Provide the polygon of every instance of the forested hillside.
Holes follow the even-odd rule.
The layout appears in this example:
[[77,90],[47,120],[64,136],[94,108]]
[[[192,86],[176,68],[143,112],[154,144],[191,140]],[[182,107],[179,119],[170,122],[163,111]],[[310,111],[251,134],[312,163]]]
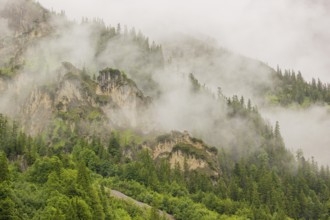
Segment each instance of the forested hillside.
[[313,78],[311,82],[307,82],[302,76],[301,72],[295,73],[295,71],[285,70],[284,74],[279,67],[274,75],[274,81],[276,86],[271,92],[269,97],[268,97],[272,104],[279,104],[285,106],[292,104],[296,104],[307,107],[313,104],[330,104],[330,88],[329,84],[322,82],[320,79],[316,80]]
[[[217,157],[219,174],[210,176],[203,172],[191,169],[188,165],[171,167],[170,162],[166,159],[153,160],[151,151],[136,142],[137,137],[128,135],[123,132],[112,133],[109,140],[103,141],[96,137],[88,139],[73,134],[63,140],[65,146],[61,148],[47,142],[43,136],[31,137],[22,133],[18,124],[1,115],[1,219],[96,219],[162,219],[156,210],[160,209],[172,215],[177,219],[283,219],[287,218],[326,219],[329,214],[329,198],[330,176],[329,168],[319,167],[315,161],[306,160],[301,152],[294,156],[285,150],[277,125],[274,132],[270,130],[268,136],[272,143],[235,161],[235,152],[219,148]],[[140,201],[150,204],[154,209],[144,210],[128,202],[110,196],[110,189],[116,189]],[[257,112],[241,107],[239,112],[258,116]],[[187,145],[186,155],[195,155],[199,152],[194,152]],[[167,141],[162,136],[155,141]],[[197,138],[192,141],[201,142]]]
[[211,219],[330,219],[330,167],[321,166],[313,159],[306,158],[301,150],[293,152],[281,135],[280,122],[272,123],[263,118],[256,104],[260,100],[267,104],[288,107],[295,105],[306,107],[314,104],[327,105],[330,101],[329,85],[318,81],[306,82],[301,73],[276,71],[264,63],[230,52],[211,43],[189,38],[181,38],[165,43],[165,47],[151,41],[139,31],[120,24],[112,26],[106,24],[100,19],[83,18],[81,22],[69,21],[63,12],[59,14],[45,9],[33,0],[7,0],[5,7],[1,7],[0,22],[6,28],[0,40],[0,219],[151,219],[204,220]]

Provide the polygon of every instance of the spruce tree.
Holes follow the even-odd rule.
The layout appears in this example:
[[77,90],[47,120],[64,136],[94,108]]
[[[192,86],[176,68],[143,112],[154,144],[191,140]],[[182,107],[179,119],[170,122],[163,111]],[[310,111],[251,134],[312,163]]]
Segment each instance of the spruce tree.
[[10,179],[8,165],[8,161],[6,156],[4,152],[2,150],[0,153],[0,183],[6,181]]

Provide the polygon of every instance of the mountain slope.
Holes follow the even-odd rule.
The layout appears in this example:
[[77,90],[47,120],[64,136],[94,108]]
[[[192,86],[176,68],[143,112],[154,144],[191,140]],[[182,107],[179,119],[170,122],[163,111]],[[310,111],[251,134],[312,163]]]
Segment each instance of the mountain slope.
[[[300,151],[295,157],[285,146],[278,122],[272,124],[263,119],[256,106],[246,97],[234,95],[230,97],[225,94],[246,93],[252,98],[271,90],[276,83],[272,81],[272,74],[277,73],[266,64],[220,49],[212,43],[205,43],[192,39],[183,39],[166,46],[163,57],[163,47],[152,43],[140,33],[106,25],[99,18],[91,21],[84,19],[81,24],[67,21],[63,15],[48,12],[32,1],[26,0],[10,1],[3,14],[14,34],[2,39],[3,60],[0,77],[0,110],[9,116],[0,115],[0,218],[9,219],[116,219],[160,219],[158,208],[179,219],[329,219],[330,183],[329,168],[319,167],[315,161],[306,159]],[[127,202],[109,198],[109,189],[118,190],[135,199],[150,205],[153,209],[146,211]],[[18,16],[10,17],[11,13]]]
[[[94,123],[104,127],[111,125],[110,127],[133,127],[137,126],[138,120],[137,116],[150,101],[137,87],[135,83],[118,70],[110,69],[103,69],[98,77],[98,82],[92,80],[87,73],[76,68],[70,63],[64,62],[63,67],[58,70],[58,79],[46,86],[35,87],[31,92],[25,103],[21,106],[20,115],[26,130],[31,134],[37,134],[45,130],[55,119],[59,119],[68,123],[72,126],[78,126],[83,123]],[[82,128],[81,132],[91,135],[87,130]]]

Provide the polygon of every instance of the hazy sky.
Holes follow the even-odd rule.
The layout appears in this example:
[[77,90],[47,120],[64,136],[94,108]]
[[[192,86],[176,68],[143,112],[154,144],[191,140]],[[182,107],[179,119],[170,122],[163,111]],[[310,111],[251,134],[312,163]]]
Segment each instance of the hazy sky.
[[135,1],[131,0],[82,0],[78,1],[70,0],[39,0],[46,8],[52,8],[56,11],[65,10],[68,17],[80,20],[81,16],[103,18],[106,23],[114,25],[120,23],[129,27],[135,26],[153,39],[160,41],[164,38],[176,32],[204,35],[215,38],[219,45],[253,58],[259,59],[274,67],[278,64],[282,67],[299,70],[309,79],[313,76],[318,77],[325,81],[330,82],[330,5],[328,0],[271,0],[267,1],[259,0],[233,0],[229,1],[221,0],[168,0],[164,1],[146,0]]

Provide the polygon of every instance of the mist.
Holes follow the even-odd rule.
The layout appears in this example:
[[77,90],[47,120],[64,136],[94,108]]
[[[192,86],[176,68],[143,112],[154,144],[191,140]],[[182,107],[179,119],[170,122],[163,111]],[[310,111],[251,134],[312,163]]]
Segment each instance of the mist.
[[[132,78],[143,91],[149,95],[144,78],[132,72],[136,65],[136,60],[143,55],[134,44],[127,43],[121,46],[121,38],[116,38],[107,43],[104,51],[97,55],[97,39],[95,25],[79,24],[82,17],[94,18],[98,17],[103,19],[105,23],[114,26],[118,23],[139,29],[153,40],[163,45],[166,67],[160,70],[146,65],[143,77],[150,77],[159,85],[160,94],[148,111],[152,116],[152,121],[161,131],[178,130],[186,130],[213,145],[233,146],[238,137],[247,136],[257,147],[260,141],[248,121],[242,119],[226,120],[227,110],[224,103],[212,97],[220,86],[226,96],[237,94],[252,99],[253,103],[262,104],[256,94],[255,88],[271,85],[269,74],[272,70],[265,63],[275,67],[277,63],[283,68],[291,68],[302,71],[304,77],[308,79],[315,77],[330,81],[327,71],[330,67],[326,56],[330,51],[329,45],[330,34],[326,27],[330,17],[328,3],[321,1],[311,5],[306,1],[273,1],[267,4],[261,1],[241,1],[223,2],[207,1],[153,2],[145,0],[128,4],[130,1],[82,1],[77,8],[77,2],[40,0],[45,7],[58,11],[65,10],[67,17],[78,21],[69,24],[58,18],[53,18],[52,23],[57,29],[54,35],[46,36],[25,51],[24,56],[30,65],[21,70],[23,74],[18,79],[12,90],[1,100],[1,109],[7,107],[7,113],[13,108],[9,103],[12,98],[19,96],[19,103],[23,102],[26,96],[34,87],[55,80],[62,61],[67,61],[81,69],[87,67],[92,74],[107,66],[124,70]],[[322,163],[327,163],[329,141],[324,133],[329,124],[327,120],[320,122],[320,117],[329,118],[328,112],[321,107],[305,110],[275,109],[270,108],[262,109],[263,116],[273,124],[279,120],[281,129],[287,147],[294,150],[302,148],[308,157],[313,156]],[[210,90],[207,94],[196,95],[192,93],[188,73],[194,73],[200,83]],[[5,23],[0,20],[4,33],[9,33]],[[310,133],[311,126],[316,133]],[[216,117],[217,123],[213,122]]]
[[214,92],[216,93],[217,89],[221,88],[222,92],[227,96],[240,95],[244,95],[245,98],[253,98],[254,103],[263,103],[260,99],[260,88],[265,87],[271,87],[273,83],[272,81],[271,74],[274,70],[261,62],[232,52],[220,46],[213,40],[209,38],[200,38],[184,35],[176,35],[173,37],[169,37],[166,41],[162,42],[164,46],[163,50],[165,59],[168,59],[167,67],[169,72],[192,73],[200,80],[200,83],[204,84]]
[[288,148],[294,152],[298,149],[303,149],[304,155],[308,158],[313,157],[320,164],[325,165],[329,165],[330,157],[329,151],[330,145],[330,139],[329,132],[330,124],[329,109],[319,106],[313,106],[305,110],[299,110],[279,108],[275,108],[263,110],[261,114],[270,119],[274,123],[277,119],[281,126],[281,132],[284,139]]
[[300,70],[309,80],[313,77],[326,81],[330,81],[330,64],[327,58],[330,53],[330,31],[328,27],[330,20],[330,3],[325,0],[319,0],[311,2],[306,0],[302,1],[295,0],[251,1],[236,0],[232,1],[215,1],[211,0],[203,1],[156,1],[144,0],[136,2],[130,1],[87,0],[79,2],[79,8],[75,1],[57,0],[40,0],[39,2],[47,7],[58,11],[65,10],[68,17],[80,21],[82,16],[103,18],[106,23],[115,24],[119,23],[134,26],[153,39],[161,41],[175,33],[182,33],[197,36],[206,36],[214,38],[220,45],[236,52],[265,62],[274,67],[278,64],[283,68]]
[[[238,158],[248,151],[252,152],[260,147],[261,137],[255,129],[253,123],[249,119],[241,117],[227,117],[231,110],[227,105],[227,100],[223,97],[217,97],[205,86],[201,86],[198,92],[194,90],[188,74],[177,74],[171,71],[165,72],[154,75],[156,81],[160,83],[161,94],[159,98],[154,100],[153,104],[150,109],[151,118],[155,125],[154,129],[159,130],[163,132],[167,132],[171,130],[187,131],[192,135],[203,140],[209,145],[233,150],[234,148],[238,151],[236,156]],[[244,141],[244,147],[241,145]],[[239,139],[242,141],[240,144]]]
[[0,0],[0,190],[3,195],[0,199],[0,216],[29,219],[46,219],[56,215],[63,218],[102,219],[200,219],[322,219],[330,216],[330,82],[329,70],[330,38],[330,5],[329,0],[264,0],[193,0],[189,1],[113,0]]

